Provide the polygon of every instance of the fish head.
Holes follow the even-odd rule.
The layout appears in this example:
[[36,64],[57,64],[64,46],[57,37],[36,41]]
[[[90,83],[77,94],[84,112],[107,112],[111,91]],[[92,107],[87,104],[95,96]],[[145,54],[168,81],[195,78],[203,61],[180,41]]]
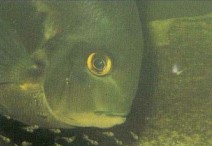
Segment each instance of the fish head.
[[130,111],[132,103],[138,87],[138,83],[141,66],[143,42],[141,29],[141,25],[136,6],[132,1],[81,1],[63,2],[37,1],[41,6],[36,9],[47,8],[42,5],[44,2],[51,12],[48,13],[43,24],[44,39],[33,52],[27,50],[20,40],[19,35],[15,35],[16,29],[0,21],[1,28],[0,63],[0,110],[1,114],[10,116],[14,119],[29,125],[37,125],[41,127],[50,128],[90,127],[107,128],[124,123]]
[[[72,28],[66,29],[49,40],[46,45],[46,52],[48,59],[46,71],[46,77],[44,83],[44,90],[47,102],[55,118],[60,121],[66,124],[78,127],[92,127],[107,128],[124,123],[129,112],[137,89],[142,57],[142,49],[143,45],[141,27],[139,17],[134,5],[130,3],[115,3],[109,2],[107,3],[100,3],[100,8],[99,12],[95,12],[96,17],[90,14],[85,10],[74,18],[80,18],[80,23]],[[63,18],[73,23],[72,17]],[[83,19],[91,17],[93,19]]]

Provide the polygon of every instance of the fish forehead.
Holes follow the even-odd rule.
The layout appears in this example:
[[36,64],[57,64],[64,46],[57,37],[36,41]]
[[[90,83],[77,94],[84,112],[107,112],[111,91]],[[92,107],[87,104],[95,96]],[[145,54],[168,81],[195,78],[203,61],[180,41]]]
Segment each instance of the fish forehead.
[[[133,1],[69,1],[63,2],[65,1],[59,2],[42,2],[38,1],[37,3],[38,12],[45,12],[49,14],[49,17],[45,23],[46,26],[55,27],[59,27],[60,31],[68,31],[73,34],[76,32],[79,34],[81,30],[87,34],[91,34],[95,33],[95,37],[99,33],[106,35],[107,31],[111,33],[116,29],[115,31],[120,30],[124,33],[124,28],[126,32],[127,30],[128,36],[131,32],[134,36],[136,34],[138,25],[140,29],[140,25],[139,18],[137,8]],[[129,32],[128,30],[131,26],[131,30]],[[42,8],[45,6],[46,8]],[[73,38],[77,38],[76,36]]]

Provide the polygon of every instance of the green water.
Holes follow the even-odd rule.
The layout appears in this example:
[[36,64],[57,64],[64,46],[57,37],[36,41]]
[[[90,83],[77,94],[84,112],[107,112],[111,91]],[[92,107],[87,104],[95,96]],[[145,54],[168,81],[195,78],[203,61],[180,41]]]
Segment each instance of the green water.
[[141,135],[140,146],[199,146],[197,145],[206,146],[212,145],[212,78],[211,70],[212,72],[212,24],[212,3],[208,1],[206,2],[194,1],[181,1],[172,3],[171,1],[164,1],[160,2],[152,1],[146,5],[147,13],[145,20],[149,20],[147,24],[149,38],[148,40],[150,44],[146,45],[148,49],[150,49],[149,53],[153,61],[155,68],[153,69],[154,73],[153,77],[155,78],[152,84],[154,88],[151,95],[143,101],[148,100],[148,105],[145,111],[149,111],[145,119],[145,127]]
[[[139,105],[133,106],[133,112],[139,111],[136,115],[140,117],[131,117],[137,124],[134,128],[140,131],[138,146],[208,146],[212,145],[212,75],[212,16],[212,2],[208,1],[200,1],[182,0],[180,1],[152,1],[144,2],[138,1],[138,6],[142,21],[145,45],[143,64],[140,87],[138,91],[138,95],[141,99],[135,98]],[[0,5],[1,12],[0,16],[10,22],[24,38],[21,38],[25,46],[30,49],[29,52],[33,52],[42,39],[42,17],[38,15],[34,16],[34,10],[27,4],[17,4],[10,8],[10,4],[6,5]],[[15,124],[4,127],[6,125],[1,123],[0,134],[7,136],[15,135],[16,141],[20,142],[26,139],[33,141],[32,135],[24,133],[19,134],[19,124]],[[36,142],[36,138],[39,143],[51,143],[54,139],[52,134],[47,135],[44,131],[40,137],[34,136]],[[29,18],[21,22],[22,17]],[[124,133],[116,133],[122,135]],[[32,35],[37,37],[30,37]],[[129,131],[132,130],[125,128]]]

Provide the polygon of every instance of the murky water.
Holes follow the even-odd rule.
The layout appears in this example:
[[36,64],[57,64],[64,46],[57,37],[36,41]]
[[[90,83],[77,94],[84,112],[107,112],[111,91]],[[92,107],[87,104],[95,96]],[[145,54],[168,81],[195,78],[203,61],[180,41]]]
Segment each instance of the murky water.
[[[211,90],[212,84],[211,66],[212,58],[212,52],[211,48],[212,44],[212,2],[208,1],[204,2],[200,1],[182,1],[178,2],[164,1],[155,1],[147,2],[137,1],[137,5],[142,26],[142,30],[144,43],[144,49],[141,55],[142,59],[142,65],[140,73],[139,86],[129,114],[125,123],[114,127],[105,129],[99,128],[51,129],[41,129],[35,126],[27,126],[6,116],[1,116],[0,121],[0,145],[19,145],[26,146],[30,145],[41,146],[65,145],[82,146],[90,145],[109,146],[127,146],[140,145],[145,146],[168,145],[200,145],[205,146],[212,145],[211,137],[212,133],[211,129],[212,113],[211,109],[212,103],[212,94]],[[1,3],[0,8],[0,17],[12,25],[20,36],[24,36],[19,39],[28,49],[28,53],[32,53],[43,44],[43,37],[42,33],[44,28],[41,23],[45,18],[43,14],[35,13],[36,11],[30,2],[26,3]]]

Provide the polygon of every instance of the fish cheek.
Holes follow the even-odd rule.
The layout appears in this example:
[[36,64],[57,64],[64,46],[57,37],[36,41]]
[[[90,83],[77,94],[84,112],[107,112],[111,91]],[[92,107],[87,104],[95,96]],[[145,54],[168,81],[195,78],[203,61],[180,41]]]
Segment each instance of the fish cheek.
[[[81,57],[72,57],[72,54],[69,53],[61,54],[58,53],[60,57],[52,59],[49,71],[47,74],[47,76],[44,87],[47,98],[47,102],[48,101],[51,108],[55,111],[59,110],[59,112],[69,113],[89,111],[93,106],[91,100],[87,100],[89,99],[90,92],[88,88],[91,86],[88,79],[87,80],[88,76],[86,76],[85,67],[82,60],[79,58],[83,58]],[[64,55],[67,54],[69,55]]]
[[93,89],[95,85],[90,79],[88,74],[86,73],[88,72],[79,71],[80,69],[76,70],[75,70],[70,74],[69,79],[69,83],[71,84],[66,85],[67,90],[66,91],[65,96],[67,97],[68,107],[71,113],[78,112],[92,112],[95,108],[94,102],[93,99]]

